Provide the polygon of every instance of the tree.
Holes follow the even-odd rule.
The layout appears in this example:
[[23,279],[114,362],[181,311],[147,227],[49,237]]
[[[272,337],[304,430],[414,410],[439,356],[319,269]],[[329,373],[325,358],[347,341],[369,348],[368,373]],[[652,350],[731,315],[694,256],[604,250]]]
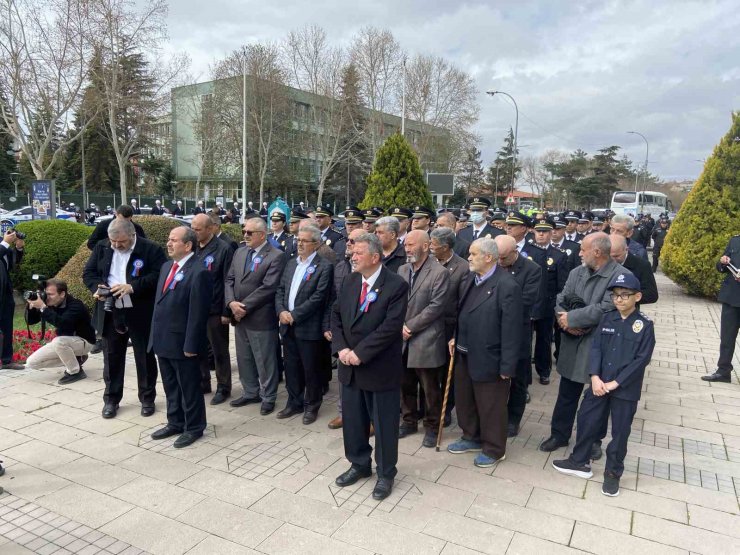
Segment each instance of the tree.
[[477,191],[482,188],[485,182],[485,172],[483,168],[481,151],[474,147],[468,151],[462,168],[460,172],[457,176],[457,185],[466,193]]
[[408,142],[399,132],[389,137],[377,152],[372,173],[368,178],[368,187],[364,198],[359,207],[365,209],[377,206],[388,208],[392,206],[406,206],[422,205],[428,207],[433,207],[432,197],[423,179],[418,157]]
[[545,199],[548,183],[547,181],[548,173],[544,166],[540,157],[531,156],[527,156],[522,159],[522,171],[524,181],[529,185],[532,190],[540,199],[540,208],[543,208],[545,204]]
[[593,167],[595,183],[597,190],[597,199],[600,204],[608,206],[613,194],[619,187],[619,179],[625,176],[624,167],[621,162],[617,158],[617,154],[620,149],[619,146],[612,145],[601,149],[598,152],[593,158]]
[[477,103],[477,87],[472,76],[440,57],[425,55],[416,55],[406,66],[406,110],[409,117],[419,122],[418,135],[415,145],[422,167],[428,170],[436,170],[434,154],[441,154],[438,143],[448,141],[453,142],[464,142],[472,127],[478,121],[479,107]]
[[737,216],[740,212],[740,143],[737,139],[740,135],[740,112],[735,112],[729,131],[720,141],[707,161],[703,171],[672,223],[661,254],[661,263],[666,274],[691,294],[715,297],[724,275],[717,272],[715,266],[731,236],[740,233],[740,221]]
[[315,95],[307,110],[307,117],[302,126],[309,148],[306,152],[306,158],[311,151],[318,156],[319,161],[317,203],[321,205],[327,180],[350,150],[360,139],[362,130],[356,127],[351,114],[346,114],[350,107],[342,100],[342,72],[345,65],[345,53],[339,48],[330,47],[327,42],[325,31],[317,26],[306,26],[301,29],[290,32],[283,46],[284,55],[289,69],[290,81],[297,88]]
[[493,198],[494,205],[498,206],[498,198],[502,196],[506,196],[514,189],[514,185],[521,168],[518,159],[515,167],[514,162],[514,136],[513,129],[510,128],[509,132],[505,138],[502,148],[497,152],[497,156],[492,165],[489,167],[487,179],[489,190]]
[[84,0],[3,0],[0,4],[0,91],[0,116],[4,128],[16,142],[36,179],[44,179],[58,164],[65,147],[77,139],[84,129],[71,132],[71,115],[81,100],[83,88],[88,78],[90,47],[86,32],[89,26],[88,11]]
[[[139,156],[146,140],[146,131],[157,117],[167,112],[169,108],[171,86],[187,65],[188,61],[185,56],[176,56],[168,62],[157,54],[166,36],[166,24],[167,6],[166,0],[147,0],[140,12],[135,11],[127,0],[93,0],[88,3],[94,23],[89,30],[89,36],[99,60],[92,68],[92,79],[100,91],[101,108],[105,116],[108,136],[118,163],[121,200],[126,203],[128,178],[127,168],[131,159]],[[152,60],[147,59],[144,53],[150,53]]]
[[351,59],[360,76],[361,89],[364,103],[371,110],[367,127],[372,158],[374,158],[378,149],[383,142],[384,132],[383,112],[393,112],[397,106],[398,93],[400,88],[404,55],[400,46],[390,31],[371,27],[365,27],[359,31],[352,44],[350,51]]
[[13,141],[11,136],[5,128],[2,121],[0,119],[0,190],[4,191],[13,190],[14,179],[18,176],[10,175],[18,172],[17,163],[14,154],[12,153],[13,145]]

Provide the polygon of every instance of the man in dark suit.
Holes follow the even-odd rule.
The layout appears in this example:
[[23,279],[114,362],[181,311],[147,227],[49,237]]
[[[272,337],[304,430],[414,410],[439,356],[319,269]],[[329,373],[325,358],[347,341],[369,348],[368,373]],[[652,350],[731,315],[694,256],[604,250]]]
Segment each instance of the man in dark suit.
[[641,305],[654,303],[658,301],[659,295],[654,275],[650,264],[648,261],[629,252],[625,238],[620,235],[610,235],[611,245],[610,253],[612,259],[616,262],[632,272],[638,279],[641,285],[641,299],[637,304],[638,311]]
[[398,219],[392,216],[386,216],[377,220],[375,224],[375,233],[381,242],[382,254],[382,264],[393,273],[397,273],[399,268],[406,263],[406,253],[404,249],[404,245],[398,241],[398,235],[400,231],[400,225]]
[[332,348],[339,358],[339,380],[342,385],[343,409],[343,434],[346,458],[353,464],[349,470],[337,477],[336,484],[340,487],[350,486],[360,479],[371,476],[371,447],[369,443],[370,423],[374,424],[378,480],[373,491],[373,498],[380,501],[390,495],[397,472],[400,389],[403,371],[402,338],[401,334],[406,313],[408,286],[400,276],[387,270],[381,263],[382,251],[379,239],[373,234],[362,234],[354,240],[352,260],[355,271],[346,278],[332,314]]
[[647,249],[641,243],[634,239],[635,227],[635,220],[630,216],[622,214],[616,214],[611,218],[610,229],[610,235],[620,235],[626,239],[627,245],[629,252],[648,261]]
[[303,413],[303,425],[315,423],[322,400],[322,377],[319,370],[321,344],[326,341],[323,335],[323,310],[332,295],[333,279],[333,265],[316,253],[320,244],[320,231],[315,225],[303,225],[299,231],[298,242],[298,256],[288,261],[276,293],[276,311],[280,324],[280,332],[284,347],[286,388],[288,392],[287,406],[276,415],[280,419]]
[[195,256],[197,237],[195,231],[184,226],[179,226],[170,231],[167,246],[168,253],[172,260],[162,266],[157,285],[149,346],[159,359],[163,384],[167,401],[167,425],[151,434],[152,439],[158,440],[179,434],[174,443],[174,448],[182,448],[191,444],[201,437],[206,427],[206,414],[204,398],[200,388],[201,377],[198,359],[206,353],[208,319],[213,297],[212,290],[212,275]]
[[175,206],[170,213],[174,216],[181,217],[184,215],[184,209],[182,201],[177,200]]
[[430,448],[436,446],[443,393],[439,379],[440,371],[445,362],[446,341],[444,336],[445,322],[444,318],[449,287],[449,272],[429,253],[430,237],[425,231],[415,230],[408,234],[404,247],[406,251],[408,263],[401,267],[397,273],[409,284],[408,304],[403,329],[405,370],[402,380],[402,401],[401,405],[403,421],[399,429],[399,439],[417,432],[419,416],[417,412],[419,385],[423,391],[425,435],[421,445]]
[[121,219],[129,221],[133,224],[137,236],[141,238],[147,238],[143,228],[138,224],[131,221],[134,214],[132,207],[127,205],[122,205],[117,208],[115,218],[102,221],[96,225],[87,242],[88,248],[92,251],[99,242],[108,239],[108,228],[114,219]]
[[321,239],[322,243],[326,244],[336,252],[338,256],[344,256],[344,247],[337,244],[343,240],[343,236],[331,227],[331,220],[334,214],[330,208],[323,206],[318,206],[314,212],[315,219],[321,232]]
[[455,454],[482,451],[474,460],[476,467],[492,467],[505,458],[507,435],[507,402],[511,379],[516,375],[522,337],[522,291],[512,276],[498,265],[499,253],[494,239],[484,237],[473,242],[470,249],[470,274],[466,280],[465,292],[460,305],[455,338],[449,342],[451,355],[455,357],[455,380],[458,423],[463,431],[462,439],[448,445],[448,452]]
[[214,226],[214,233],[217,238],[222,241],[226,243],[229,248],[231,249],[232,253],[236,251],[239,245],[231,236],[226,233],[222,231],[221,222],[217,215],[209,211],[208,215],[210,216]]
[[151,215],[164,215],[165,211],[159,199],[155,199],[155,206],[153,207],[151,211]]
[[565,233],[565,239],[572,242],[579,243],[583,240],[583,235],[577,232],[578,221],[581,219],[581,212],[574,210],[568,210],[564,212],[563,216],[566,222]]
[[[457,219],[452,212],[444,212],[437,217],[437,229],[442,228],[448,228],[454,231],[457,223]],[[466,261],[469,253],[470,241],[458,236],[454,243],[454,253],[459,257]]]
[[[543,269],[533,258],[517,251],[514,237],[508,236],[497,236],[496,241],[499,257],[499,264],[503,269],[511,274],[522,290],[522,305],[520,353],[518,359],[516,376],[512,379],[508,403],[508,432],[510,437],[516,437],[525,408],[527,400],[527,389],[531,379],[531,350],[532,328],[531,321],[534,309],[542,302],[543,289],[545,280],[545,274]],[[529,252],[539,248],[533,245],[528,245]]]
[[[195,253],[195,260],[211,273],[213,285],[213,295],[207,325],[207,335],[216,375],[217,389],[210,403],[216,405],[223,403],[231,394],[232,381],[231,374],[232,370],[229,349],[229,328],[225,310],[224,295],[224,281],[232,260],[233,252],[229,245],[215,237],[216,222],[220,221],[216,215],[198,214],[192,219],[191,228],[195,233],[197,238]],[[202,379],[201,388],[204,393],[211,393],[211,382],[209,356],[200,358],[200,366]]]
[[468,220],[472,225],[464,228],[458,232],[458,237],[463,240],[469,243],[481,237],[489,237],[493,238],[504,233],[502,230],[492,226],[486,221],[486,215],[491,203],[489,199],[482,197],[473,197],[468,200],[469,209],[468,210]]
[[260,413],[265,416],[274,410],[278,381],[277,361],[278,345],[278,320],[275,307],[275,296],[287,258],[285,253],[270,245],[266,239],[267,229],[266,222],[257,216],[245,220],[243,227],[246,245],[235,253],[225,281],[225,301],[231,312],[234,323],[238,370],[243,390],[243,396],[230,402],[231,406],[240,407],[252,403],[261,403]]
[[554,308],[557,295],[564,287],[568,274],[568,256],[552,244],[552,236],[555,223],[553,219],[549,217],[538,221],[535,225],[535,243],[545,251],[544,268],[545,280],[540,302],[533,311],[533,330],[535,334],[534,361],[536,370],[541,384],[546,385],[550,383],[550,376],[552,365],[552,344],[554,324]]
[[15,306],[12,283],[10,273],[22,260],[24,249],[24,240],[17,238],[15,230],[6,231],[0,244],[0,335],[2,335],[2,369],[22,369],[23,365],[13,361],[13,322]]
[[720,352],[716,372],[701,377],[705,381],[730,383],[733,367],[732,363],[738,332],[740,328],[740,274],[736,274],[736,269],[740,268],[740,234],[731,237],[725,250],[716,267],[719,272],[727,274],[721,286],[718,299],[722,304],[720,335]]
[[[132,343],[137,372],[138,390],[142,416],[151,416],[154,412],[154,402],[156,394],[157,366],[154,354],[147,350],[157,281],[160,269],[167,259],[161,247],[149,240],[137,237],[132,222],[122,219],[115,219],[108,228],[109,241],[100,241],[95,247],[83,271],[83,281],[97,301],[95,322],[96,330],[103,338],[105,394],[104,399],[103,418],[115,418],[123,393],[126,356],[129,337]],[[115,302],[108,301],[109,310],[105,310],[106,298],[115,297]],[[103,297],[97,292],[108,292]]]

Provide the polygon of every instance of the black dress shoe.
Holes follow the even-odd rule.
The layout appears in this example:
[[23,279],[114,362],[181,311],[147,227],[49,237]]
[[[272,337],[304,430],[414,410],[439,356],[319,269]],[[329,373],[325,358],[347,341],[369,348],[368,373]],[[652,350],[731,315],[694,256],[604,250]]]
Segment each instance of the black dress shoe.
[[253,398],[245,397],[247,396],[243,396],[238,398],[231,401],[229,406],[236,407],[240,407],[245,406],[249,404],[256,404],[261,402],[261,398],[257,397]]
[[63,376],[56,382],[60,385],[64,385],[76,382],[77,381],[87,378],[87,377],[84,371],[82,370],[74,374],[70,374],[65,371]]
[[102,413],[102,417],[106,419],[114,418],[117,414],[118,404],[105,404]]
[[416,434],[418,432],[418,428],[406,426],[400,426],[399,429],[398,435],[399,439],[404,438],[410,435]]
[[301,410],[289,405],[277,413],[277,419],[285,419],[304,412]]
[[167,438],[176,435],[182,434],[182,430],[176,428],[168,424],[156,431],[151,434],[151,438],[154,440],[159,440]]
[[567,441],[564,442],[552,436],[540,444],[539,450],[545,452],[551,452],[568,445]]
[[174,448],[183,448],[188,446],[193,443],[203,435],[202,433],[184,432],[176,439],[173,445]]
[[210,402],[211,405],[218,405],[224,403],[229,396],[230,398],[230,392],[225,391],[221,389],[217,389],[217,390]]
[[88,352],[91,354],[97,354],[103,351],[103,344],[102,340],[97,340],[94,345],[92,349]]
[[336,485],[340,487],[346,487],[354,484],[361,479],[368,478],[373,474],[371,468],[361,469],[351,465],[349,470],[337,477],[335,481]]
[[302,421],[304,425],[309,425],[315,422],[317,418],[317,412],[313,411],[308,411],[304,413]]
[[602,458],[603,453],[602,451],[601,444],[595,443],[593,443],[591,449],[590,458],[592,461],[596,461]]
[[507,436],[510,438],[518,436],[519,432],[519,425],[514,423],[509,422],[511,423],[508,423]]
[[712,382],[731,383],[731,376],[723,374],[719,371],[716,371],[712,374],[705,375],[700,377],[704,381]]
[[143,417],[147,417],[152,416],[155,412],[155,407],[152,403],[151,405],[142,405],[141,410],[141,416]]
[[550,377],[548,376],[540,376],[539,380],[541,385],[548,385],[550,382]]
[[423,447],[430,448],[435,447],[437,443],[437,433],[431,430],[427,430],[423,439],[422,444]]
[[393,488],[394,480],[386,478],[378,478],[377,482],[373,490],[372,495],[373,499],[379,501],[384,499],[388,497],[391,493]]
[[271,414],[274,410],[275,406],[275,403],[263,402],[260,409],[260,413],[263,417],[264,416]]

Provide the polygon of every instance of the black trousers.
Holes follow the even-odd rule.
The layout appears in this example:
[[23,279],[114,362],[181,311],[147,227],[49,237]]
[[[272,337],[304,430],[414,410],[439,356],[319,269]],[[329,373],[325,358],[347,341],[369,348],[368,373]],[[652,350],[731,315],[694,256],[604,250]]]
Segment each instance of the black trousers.
[[526,398],[528,386],[528,382],[531,381],[531,360],[529,356],[526,358],[520,358],[517,362],[516,376],[510,379],[510,388],[507,406],[508,414],[508,421],[518,426],[522,419],[526,406]]
[[[210,315],[207,324],[207,334],[210,348],[216,373],[217,387],[226,393],[230,393],[232,386],[232,372],[230,355],[229,350],[229,328],[228,324],[222,324],[220,320],[220,315]],[[210,386],[211,381],[210,372],[211,365],[208,354],[204,354],[199,357],[202,385],[205,386]]]
[[13,322],[15,305],[12,294],[3,296],[1,303],[0,310],[0,333],[2,336],[2,350],[1,355],[2,363],[7,364],[11,363],[13,358]]
[[722,302],[720,336],[720,352],[717,365],[719,372],[725,375],[730,375],[733,369],[732,360],[734,353],[738,332],[740,329],[740,307],[734,307]]
[[343,435],[346,458],[357,468],[370,470],[372,448],[369,442],[369,430],[371,421],[375,429],[375,458],[377,477],[392,479],[397,475],[398,445],[398,432],[400,416],[399,408],[400,402],[400,388],[381,392],[376,392],[363,390],[353,385],[342,385],[342,399]]
[[550,317],[534,320],[533,326],[535,337],[534,356],[535,370],[540,377],[549,377],[551,373],[552,363],[552,345],[554,325],[554,315]]
[[660,254],[661,252],[662,247],[658,247],[654,246],[653,248],[652,257],[652,269],[653,273],[655,273],[658,267]]
[[176,429],[197,434],[201,434],[206,429],[206,411],[204,397],[201,391],[200,363],[197,357],[178,359],[172,359],[159,357],[162,379],[166,397],[168,424]]
[[551,435],[562,442],[568,442],[572,434],[573,427],[577,413],[578,405],[584,386],[582,383],[573,381],[565,377],[561,376],[560,381],[558,395],[553,412],[551,424]]
[[318,412],[322,402],[322,377],[319,371],[319,360],[321,344],[325,340],[308,340],[297,338],[293,327],[289,326],[287,333],[282,336],[285,359],[285,382],[288,395],[288,406],[301,411],[312,412]]
[[322,338],[319,343],[318,373],[321,379],[321,386],[327,388],[332,379],[332,360],[331,343]]
[[106,312],[103,334],[104,369],[103,374],[105,385],[104,400],[105,404],[119,404],[123,395],[125,368],[125,360],[129,338],[132,342],[137,375],[138,397],[142,405],[153,405],[156,397],[157,363],[155,356],[152,352],[147,352],[150,330],[150,322],[131,322],[126,333],[118,333],[113,324],[113,316]]
[[508,421],[506,406],[506,402],[509,395],[510,381],[499,378],[491,382],[473,382],[468,371],[468,360],[467,355],[457,352],[455,363],[455,376],[457,399],[457,410],[458,423],[463,432],[463,439],[481,443],[483,454],[496,459],[501,459],[505,454],[506,450]]
[[608,394],[601,396],[594,396],[590,388],[585,393],[577,417],[578,428],[576,444],[571,455],[571,460],[581,465],[589,464],[592,445],[603,437],[601,433],[605,430],[610,414],[612,423],[612,438],[606,450],[607,457],[605,469],[620,477],[623,473],[628,441],[634,416],[639,402],[621,399]]

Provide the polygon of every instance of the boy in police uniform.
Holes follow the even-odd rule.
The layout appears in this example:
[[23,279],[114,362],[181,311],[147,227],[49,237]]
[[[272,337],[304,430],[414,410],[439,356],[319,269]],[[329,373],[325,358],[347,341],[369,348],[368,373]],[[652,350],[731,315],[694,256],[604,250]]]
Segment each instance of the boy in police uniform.
[[568,460],[554,460],[552,465],[559,472],[586,478],[593,477],[590,465],[590,454],[593,443],[600,438],[600,431],[606,429],[606,421],[611,413],[612,425],[612,439],[606,450],[607,456],[602,493],[608,496],[617,496],[619,492],[619,481],[623,472],[629,434],[640,396],[645,370],[650,361],[655,345],[653,322],[635,308],[641,297],[641,286],[638,279],[629,272],[617,276],[609,285],[616,310],[607,312],[602,318],[592,344],[590,359],[591,388],[586,390],[578,414],[577,427],[578,431],[576,444]]

